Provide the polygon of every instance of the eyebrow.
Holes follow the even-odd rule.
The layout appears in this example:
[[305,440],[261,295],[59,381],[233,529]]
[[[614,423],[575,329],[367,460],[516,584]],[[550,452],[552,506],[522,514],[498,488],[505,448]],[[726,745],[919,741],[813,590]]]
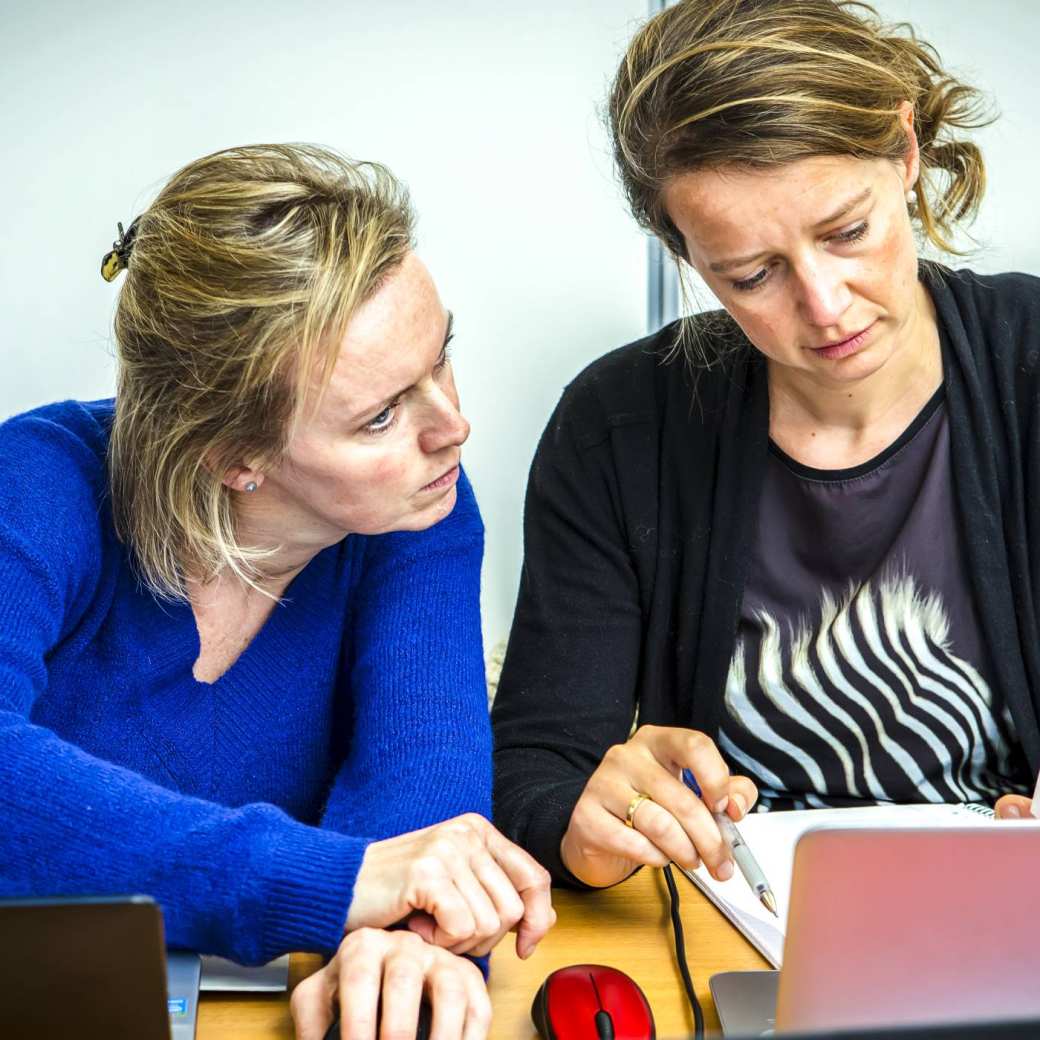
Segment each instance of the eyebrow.
[[[398,390],[391,394],[376,405],[368,408],[354,416],[352,421],[360,422],[369,417],[377,416],[394,401],[411,389],[416,384],[411,384]],[[453,335],[454,321],[453,311],[448,310],[447,315],[447,322],[445,335],[441,350],[442,355]]]
[[[839,220],[867,200],[871,195],[873,189],[869,187],[862,192],[847,201],[831,214],[818,222],[815,226],[820,227]],[[723,273],[751,262],[765,255],[764,251],[742,257],[735,258],[710,264],[709,269],[715,273]]]

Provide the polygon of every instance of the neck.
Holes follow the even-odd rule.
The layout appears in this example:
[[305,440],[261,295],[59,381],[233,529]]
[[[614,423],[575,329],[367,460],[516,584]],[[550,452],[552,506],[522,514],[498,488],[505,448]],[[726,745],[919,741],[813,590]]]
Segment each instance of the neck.
[[[263,551],[269,554],[259,563],[260,577],[256,584],[260,590],[276,599],[280,597],[291,582],[321,550],[342,540],[346,532],[327,529],[281,503],[278,489],[264,485],[257,493],[239,502],[236,514],[236,537],[239,544],[245,547]],[[226,571],[207,584],[220,583],[227,587],[241,586],[244,594],[254,592],[238,576]]]
[[854,384],[835,382],[804,372],[769,363],[769,382],[771,425],[823,428],[843,432],[851,438],[883,423],[891,416],[909,409],[915,412],[935,391],[942,382],[942,361],[934,306],[928,293],[920,283],[917,287],[918,304],[905,329],[896,331],[903,343],[880,369]]

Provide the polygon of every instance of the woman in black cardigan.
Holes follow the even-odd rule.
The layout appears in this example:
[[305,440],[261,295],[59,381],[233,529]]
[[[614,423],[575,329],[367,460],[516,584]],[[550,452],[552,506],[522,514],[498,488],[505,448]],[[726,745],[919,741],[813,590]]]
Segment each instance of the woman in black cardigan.
[[[657,15],[633,40],[614,84],[610,109],[617,161],[634,214],[713,290],[725,309],[669,328],[597,360],[568,387],[541,441],[531,474],[525,514],[526,554],[516,616],[496,702],[496,822],[562,880],[600,886],[621,880],[640,864],[705,864],[721,880],[734,871],[710,810],[739,819],[749,810],[902,801],[986,801],[1005,816],[1028,815],[1027,793],[1040,762],[1040,672],[1036,617],[1040,594],[1040,527],[1030,506],[1040,471],[1040,283],[1025,275],[982,277],[920,262],[914,233],[945,250],[958,221],[974,215],[985,183],[981,153],[956,133],[986,121],[974,91],[950,77],[928,45],[832,0],[688,1]],[[700,786],[700,799],[678,777],[685,768]]]

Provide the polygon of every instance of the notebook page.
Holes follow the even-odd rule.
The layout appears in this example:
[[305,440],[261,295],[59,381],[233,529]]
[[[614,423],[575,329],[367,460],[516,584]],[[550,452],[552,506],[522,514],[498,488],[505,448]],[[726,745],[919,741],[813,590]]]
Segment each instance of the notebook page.
[[774,918],[757,899],[738,870],[728,882],[715,881],[703,866],[692,872],[682,871],[752,943],[775,968],[781,965],[795,849],[798,838],[809,829],[826,826],[867,827],[978,826],[992,818],[992,811],[982,806],[911,804],[751,814],[739,823],[739,829],[770,884],[777,902],[778,917]]

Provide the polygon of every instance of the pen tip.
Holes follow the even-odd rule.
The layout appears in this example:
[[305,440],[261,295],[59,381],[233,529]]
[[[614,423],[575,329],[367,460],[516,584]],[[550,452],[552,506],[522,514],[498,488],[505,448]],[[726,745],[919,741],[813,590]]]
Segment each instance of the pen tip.
[[775,916],[778,917],[777,909],[775,900],[771,892],[766,891],[760,894],[760,900],[765,907]]

